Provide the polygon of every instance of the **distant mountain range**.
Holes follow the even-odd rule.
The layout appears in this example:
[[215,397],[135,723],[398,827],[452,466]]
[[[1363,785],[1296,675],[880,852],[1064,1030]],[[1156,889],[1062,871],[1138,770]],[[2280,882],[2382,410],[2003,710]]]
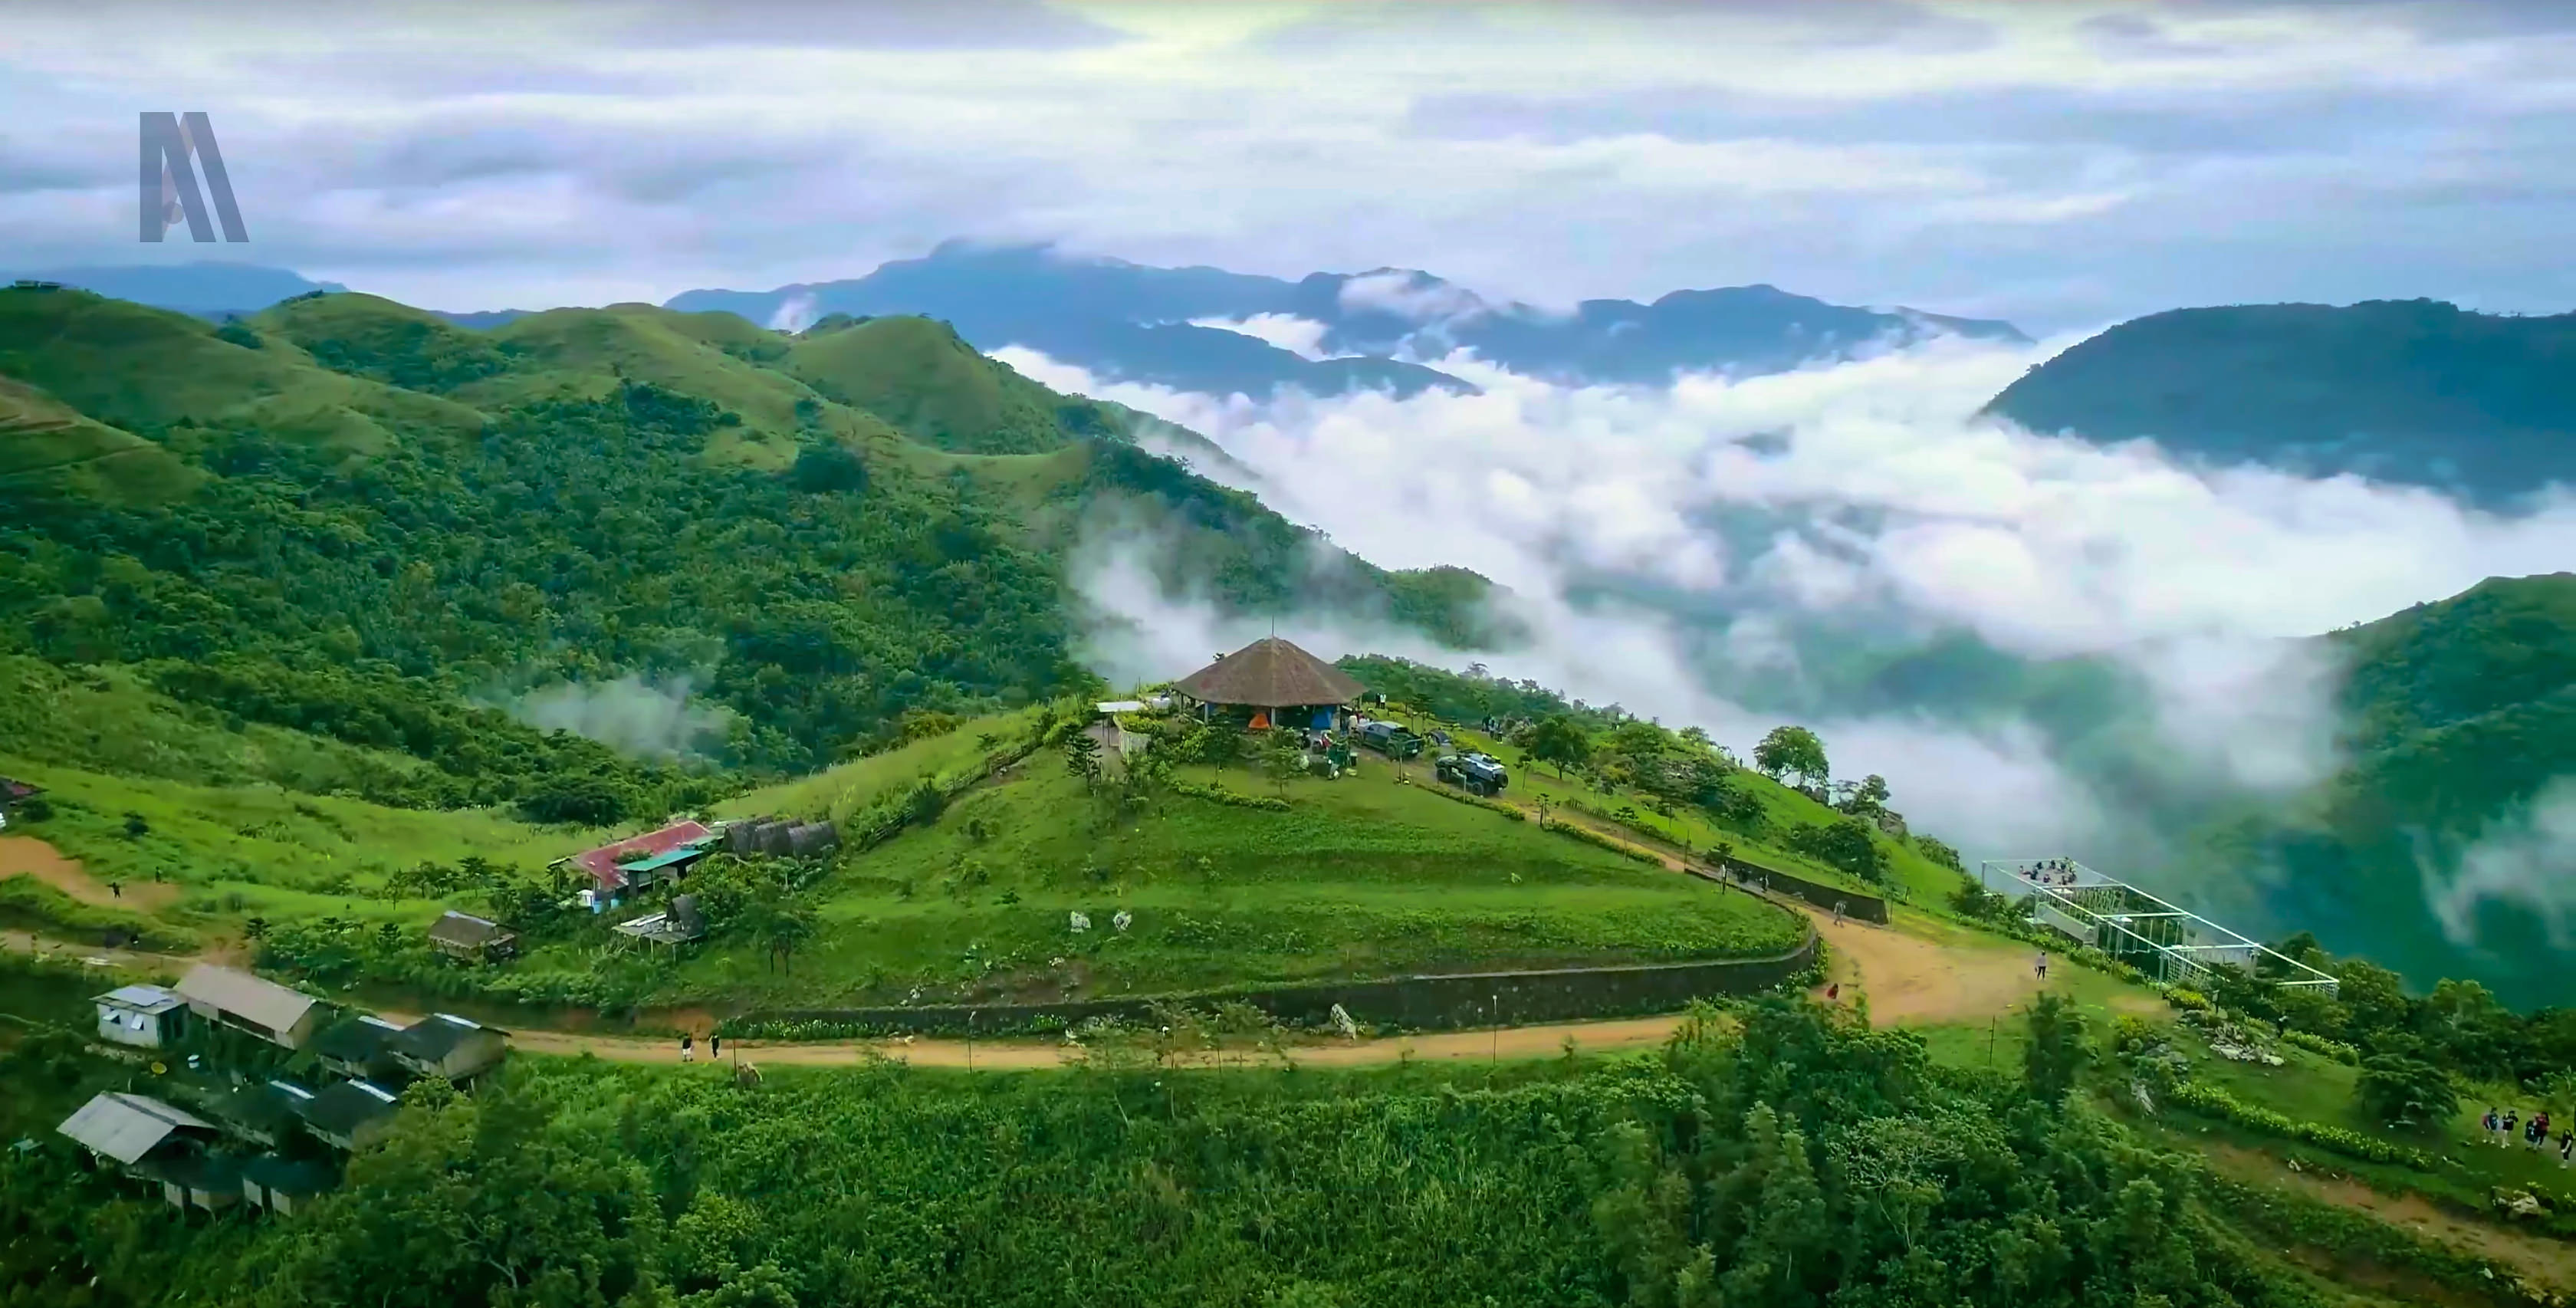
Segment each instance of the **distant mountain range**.
[[[729,311],[758,324],[797,330],[828,316],[924,316],[944,320],[981,351],[1023,346],[1104,377],[1196,392],[1269,398],[1287,387],[1326,396],[1373,388],[1408,397],[1435,388],[1468,393],[1473,384],[1427,364],[1463,348],[1514,371],[1568,384],[1664,384],[1685,370],[1762,374],[1946,334],[2027,343],[2008,323],[1835,305],[1765,285],[1674,292],[1650,303],[1593,299],[1564,312],[1489,300],[1425,272],[1391,269],[1286,280],[1200,267],[1172,269],[1065,255],[1045,247],[985,247],[950,241],[923,258],[889,263],[860,279],[787,285],[766,291],[693,290],[666,302],[674,311]],[[345,289],[282,269],[205,263],[13,273],[209,318],[250,314],[302,293]],[[486,331],[527,316],[527,311],[432,312],[457,326]]]
[[2137,318],[2082,342],[2027,374],[1991,401],[1988,410],[2039,431],[2070,431],[2101,442],[2150,439],[2169,451],[2218,464],[2254,462],[2312,475],[2342,474],[2427,486],[2497,505],[2556,481],[2576,484],[2576,315],[2520,317],[2479,314],[2430,300],[2367,302],[2346,307],[2293,304],[2184,309]]
[[951,241],[921,259],[892,262],[856,280],[790,285],[763,292],[696,290],[671,299],[666,308],[725,311],[784,326],[820,314],[917,314],[945,319],[982,349],[1022,345],[1113,379],[1208,393],[1266,397],[1288,386],[1323,395],[1370,387],[1410,396],[1427,389],[1472,390],[1468,383],[1415,360],[1439,360],[1460,347],[1515,371],[1567,383],[1662,384],[1686,369],[1766,373],[1944,333],[2025,343],[2027,338],[2007,323],[1838,306],[1764,286],[1674,292],[1650,304],[1594,299],[1565,314],[1515,302],[1496,304],[1428,273],[1387,268],[1359,274],[1313,274],[1294,282],[1203,267],[1171,269],[1068,256],[1044,247],[980,247]]

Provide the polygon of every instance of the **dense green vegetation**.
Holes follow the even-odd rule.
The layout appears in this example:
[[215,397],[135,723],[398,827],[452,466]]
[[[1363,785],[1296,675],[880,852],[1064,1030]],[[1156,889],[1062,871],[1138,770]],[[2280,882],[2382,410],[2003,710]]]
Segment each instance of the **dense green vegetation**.
[[0,292],[0,467],[14,510],[0,530],[0,650],[64,665],[129,665],[166,698],[432,764],[370,776],[354,790],[383,802],[432,805],[518,803],[539,820],[605,821],[670,810],[705,794],[680,765],[647,764],[527,726],[526,694],[550,689],[573,723],[642,754],[783,775],[883,743],[905,711],[977,712],[1024,703],[1069,683],[1067,557],[1090,529],[1111,524],[1151,541],[1165,583],[1238,609],[1351,608],[1463,641],[1482,637],[1481,580],[1459,572],[1390,576],[1126,440],[1130,415],[1038,388],[921,320],[881,320],[795,339],[721,314],[683,315],[633,306],[532,315],[486,336],[371,296],[310,296],[223,328],[75,292]]
[[[2560,897],[2549,880],[2565,873],[2545,844],[2548,784],[2576,767],[2576,573],[2487,581],[2460,596],[2333,635],[2328,642],[2351,668],[2344,695],[2352,758],[2342,775],[2288,811],[2252,815],[2208,835],[2203,863],[2231,869],[2230,880],[2203,879],[2194,888],[2214,901],[2306,927],[2338,952],[2368,956],[2426,988],[2443,975],[2481,981],[2512,1004],[2564,1002],[2568,963]],[[2469,882],[2474,859],[2483,879]]]
[[2531,318],[2467,313],[2444,302],[2372,301],[2345,307],[2291,304],[2175,310],[2123,323],[2039,366],[1996,397],[1990,409],[2038,431],[2069,429],[2104,442],[2146,437],[2179,453],[2462,489],[2488,500],[2507,500],[2576,476],[2576,314]]
[[[115,1180],[79,1169],[59,1141],[0,1162],[1,1292],[36,1302],[441,1305],[953,1303],[1743,1305],[2349,1304],[2226,1220],[2240,1194],[2208,1183],[2189,1157],[2150,1148],[2050,1079],[1959,1076],[1931,1065],[1919,1037],[1857,1029],[1804,1004],[1772,1003],[1697,1025],[1655,1058],[1486,1072],[1181,1073],[1105,1054],[1087,1071],[966,1079],[894,1068],[771,1072],[754,1088],[717,1074],[524,1061],[468,1098],[431,1083],[413,1091],[391,1139],[351,1161],[347,1186],[293,1221],[181,1223]],[[0,1110],[11,1134],[35,1128],[104,1078],[40,1039],[14,1048],[0,1074],[39,1090]],[[2466,1302],[2499,1302],[2467,1260],[2444,1268]],[[2062,1027],[2044,1041],[2069,1069],[2085,1064],[2083,1032]]]

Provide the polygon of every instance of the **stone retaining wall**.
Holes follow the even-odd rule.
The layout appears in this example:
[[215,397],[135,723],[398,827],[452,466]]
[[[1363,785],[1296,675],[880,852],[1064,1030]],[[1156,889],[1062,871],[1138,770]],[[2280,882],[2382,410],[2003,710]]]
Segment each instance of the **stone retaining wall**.
[[1157,1004],[1207,1009],[1222,1003],[1246,1003],[1285,1025],[1325,1023],[1337,1003],[1356,1021],[1376,1027],[1415,1030],[1526,1024],[1677,1011],[1698,998],[1755,993],[1786,981],[1814,964],[1818,942],[1812,931],[1797,948],[1772,957],[1589,968],[1421,976],[1170,996],[1020,1005],[960,1005],[756,1012],[743,1019],[752,1022],[821,1022],[921,1034],[972,1029],[1001,1035],[1049,1025],[1070,1026],[1094,1017],[1140,1020]]

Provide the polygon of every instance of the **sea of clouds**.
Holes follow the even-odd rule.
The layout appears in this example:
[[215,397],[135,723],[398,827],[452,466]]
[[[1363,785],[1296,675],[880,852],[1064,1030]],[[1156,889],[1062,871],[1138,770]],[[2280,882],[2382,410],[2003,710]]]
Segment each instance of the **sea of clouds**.
[[[1883,773],[1913,824],[1958,843],[1971,858],[2066,852],[2118,872],[2158,859],[2173,813],[2141,821],[2139,786],[2207,803],[2295,791],[2334,769],[2336,667],[2315,635],[2462,591],[2485,577],[2559,570],[2576,552],[2576,502],[2562,495],[2514,517],[2484,513],[2431,491],[2262,470],[2191,467],[2144,443],[2108,449],[1982,417],[1981,406],[2075,337],[2022,348],[1948,340],[1768,377],[1687,376],[1660,388],[1562,387],[1511,374],[1462,355],[1426,361],[1476,383],[1481,394],[1215,397],[1102,380],[1024,349],[996,353],[1035,380],[1133,407],[1208,436],[1238,462],[1202,468],[1382,567],[1468,566],[1506,587],[1535,641],[1482,659],[1495,671],[1673,724],[1696,723],[1741,751],[1777,722],[1799,720],[1820,730],[1840,776]],[[1934,698],[1858,711],[1834,702],[1827,667],[1859,650],[1884,657],[1964,637],[2028,664],[2087,659],[2117,671],[2134,727],[2112,754],[2022,713],[1968,713]],[[1269,630],[1157,586],[1134,539],[1115,534],[1090,542],[1076,580],[1100,615],[1089,657],[1119,681],[1166,678]],[[1457,668],[1466,658],[1364,623],[1307,616],[1278,627],[1320,655],[1391,652]],[[2500,863],[2427,885],[2447,921],[2466,922],[2464,903],[2538,892]],[[1311,347],[1321,332],[1273,319],[1259,334]]]

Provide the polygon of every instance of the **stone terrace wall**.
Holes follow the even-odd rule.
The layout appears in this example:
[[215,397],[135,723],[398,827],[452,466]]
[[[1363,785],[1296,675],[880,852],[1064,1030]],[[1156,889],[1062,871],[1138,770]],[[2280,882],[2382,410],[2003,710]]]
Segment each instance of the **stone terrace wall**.
[[1702,997],[1751,994],[1787,981],[1814,964],[1818,942],[1812,930],[1798,948],[1765,958],[1590,968],[1421,976],[1199,994],[1041,1004],[762,1011],[745,1018],[757,1022],[817,1021],[893,1031],[928,1033],[971,1029],[1000,1034],[1051,1024],[1072,1025],[1093,1017],[1140,1019],[1157,1004],[1206,1008],[1219,1003],[1246,1003],[1285,1024],[1323,1023],[1336,1003],[1358,1021],[1372,1026],[1420,1030],[1572,1020],[1675,1011]]

